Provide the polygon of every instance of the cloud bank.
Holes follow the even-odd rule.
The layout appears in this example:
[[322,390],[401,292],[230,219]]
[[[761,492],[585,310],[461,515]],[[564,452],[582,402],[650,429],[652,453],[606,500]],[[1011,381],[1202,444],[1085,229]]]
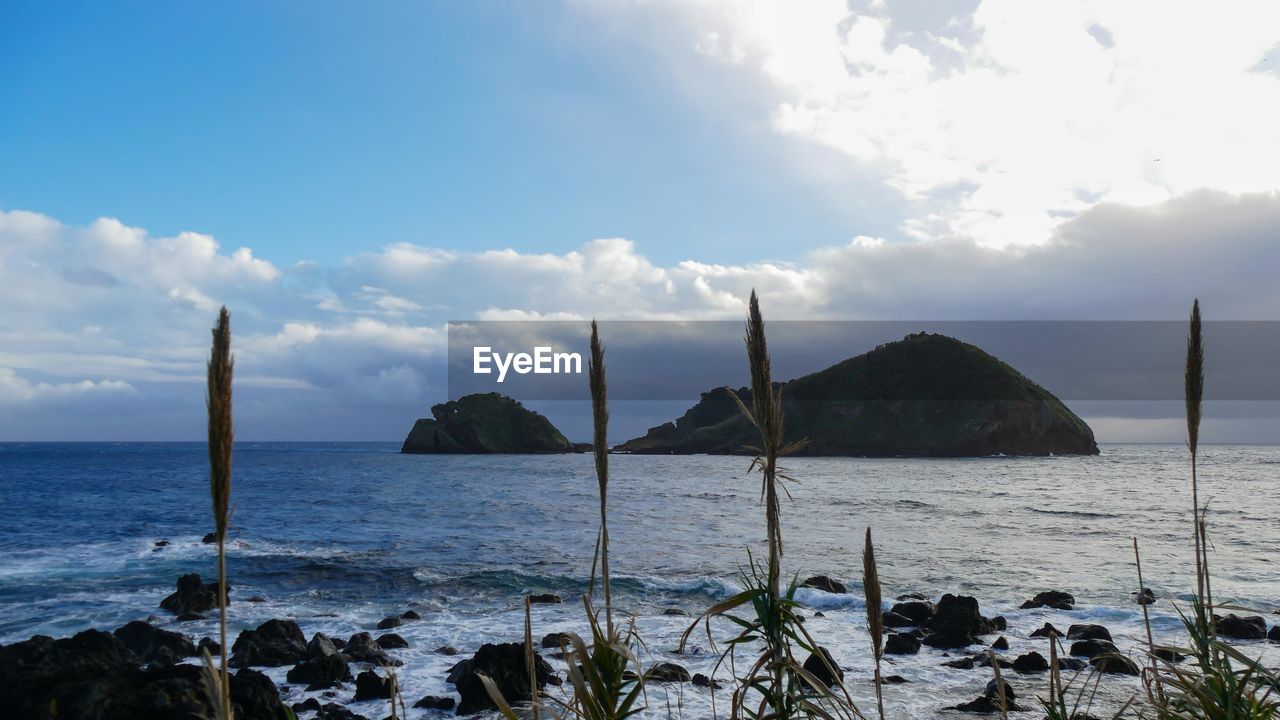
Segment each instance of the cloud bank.
[[[968,237],[994,247],[1046,242],[1060,222],[1103,202],[1139,205],[1161,202],[1206,186],[1236,194],[1276,189],[1273,164],[1280,149],[1280,4],[1229,0],[1207,7],[1191,3],[1030,0],[992,0],[930,3],[839,0],[781,3],[764,0],[596,0],[584,3],[614,22],[650,35],[657,55],[672,63],[677,77],[696,65],[716,64],[754,79],[770,112],[766,122],[776,133],[809,141],[878,173],[914,207],[901,231],[916,239]],[[692,93],[714,93],[710,83],[699,83]]]
[[215,309],[225,302],[234,314],[239,433],[244,439],[399,439],[411,420],[444,397],[445,322],[466,319],[738,319],[751,288],[759,290],[768,317],[779,319],[1178,319],[1184,317],[1192,297],[1200,297],[1211,319],[1280,319],[1280,288],[1272,274],[1280,262],[1280,194],[1197,191],[1143,207],[1101,203],[1063,222],[1043,244],[999,249],[963,237],[904,243],[860,236],[843,245],[819,249],[793,262],[761,261],[730,265],[707,264],[691,259],[664,267],[648,261],[635,241],[620,238],[588,240],[567,254],[523,254],[510,250],[453,253],[422,244],[395,244],[329,266],[292,258],[258,258],[249,248],[224,248],[215,238],[192,231],[162,238],[109,217],[78,227],[27,210],[0,211],[0,410],[0,439],[195,439],[202,436],[204,362]]

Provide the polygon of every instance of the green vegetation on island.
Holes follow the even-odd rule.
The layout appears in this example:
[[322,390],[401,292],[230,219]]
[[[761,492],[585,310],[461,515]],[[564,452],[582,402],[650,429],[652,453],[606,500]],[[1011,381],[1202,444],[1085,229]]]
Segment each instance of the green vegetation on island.
[[[1002,361],[971,344],[938,334],[918,333],[890,343],[817,372],[780,384],[786,418],[785,442],[806,441],[794,454],[824,456],[929,456],[946,457],[1004,455],[1098,454],[1091,428],[1056,397]],[[652,454],[755,454],[749,447],[758,444],[758,432],[740,410],[738,401],[751,408],[750,390],[722,387],[703,394],[700,400],[676,421],[650,429],[646,435],[614,447],[617,451]]]
[[574,446],[545,416],[524,407],[517,401],[497,393],[465,395],[460,399],[432,406],[432,418],[417,419],[401,448],[402,453],[527,454],[573,452]]

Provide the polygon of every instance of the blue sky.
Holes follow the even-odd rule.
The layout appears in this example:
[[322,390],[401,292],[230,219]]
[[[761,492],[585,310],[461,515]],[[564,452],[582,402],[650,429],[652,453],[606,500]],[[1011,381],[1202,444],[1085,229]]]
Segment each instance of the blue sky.
[[[199,439],[208,330],[220,304],[232,309],[238,372],[237,428],[244,439],[399,439],[414,418],[451,394],[442,372],[448,320],[738,319],[754,287],[769,319],[1030,320],[1183,319],[1194,296],[1212,320],[1280,318],[1280,179],[1280,3],[1223,0],[1208,11],[1190,4],[1036,0],[808,0],[567,0],[560,2],[5,3],[0,9],[0,366],[0,439]],[[1177,413],[1108,409],[1087,416],[1103,441],[1179,439]],[[1280,419],[1251,408],[1247,420],[1206,425],[1206,437],[1260,441],[1280,437]],[[615,412],[619,435],[635,434],[666,416]]]
[[395,242],[417,242],[448,249],[508,247],[523,251],[565,252],[594,237],[632,237],[657,262],[696,258],[720,263],[760,257],[787,257],[870,230],[892,230],[893,220],[860,212],[857,196],[833,203],[815,184],[776,163],[777,149],[752,147],[749,124],[705,114],[667,78],[638,38],[600,28],[600,20],[579,8],[548,3],[251,3],[11,4],[0,27],[0,91],[17,111],[0,114],[0,207],[30,209],[81,225],[103,215],[132,219],[158,235],[195,230],[231,240],[277,262],[334,260]]

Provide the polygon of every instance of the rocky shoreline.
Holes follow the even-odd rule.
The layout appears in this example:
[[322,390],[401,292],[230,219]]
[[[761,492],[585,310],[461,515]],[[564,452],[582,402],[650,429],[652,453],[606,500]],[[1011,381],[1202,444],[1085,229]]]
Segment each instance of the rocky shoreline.
[[[21,718],[57,718],[214,718],[214,686],[201,666],[202,653],[219,654],[218,642],[157,627],[155,617],[126,623],[112,632],[86,630],[63,640],[40,636],[0,647],[0,705]],[[275,720],[284,716],[285,699],[301,690],[311,695],[289,707],[301,717],[322,720],[365,720],[345,704],[376,700],[391,702],[393,673],[403,665],[395,652],[410,645],[396,630],[410,624],[431,622],[412,609],[383,618],[373,629],[359,628],[345,639],[314,631],[309,637],[294,619],[272,619],[239,633],[230,649],[233,705],[240,720]],[[1120,649],[1107,626],[1094,623],[1073,623],[1062,630],[1049,623],[1018,628],[1001,616],[985,617],[974,597],[946,593],[936,601],[916,594],[899,596],[884,613],[886,655],[890,658],[919,654],[926,647],[942,651],[941,666],[959,672],[974,671],[975,700],[936,708],[983,714],[999,712],[1000,693],[1011,712],[1036,705],[1018,696],[1009,681],[987,682],[993,662],[1011,679],[1048,672],[1047,653],[1025,649],[1025,641],[1059,638],[1065,651],[1058,661],[1064,671],[1092,670],[1105,675],[1134,677],[1139,673],[1143,648]],[[481,673],[493,679],[510,702],[528,701],[531,695],[523,642],[484,643],[466,653],[445,645],[433,653],[461,658],[449,668],[447,682],[455,692],[403,698],[406,704],[426,714],[474,715],[494,708],[478,677]],[[196,619],[216,606],[216,590],[196,575],[184,575],[160,605],[179,622]],[[1218,619],[1217,631],[1225,639],[1280,642],[1280,627],[1269,625],[1264,617],[1228,615]],[[701,692],[713,692],[729,680],[693,672],[676,662],[654,662],[647,674],[648,683],[688,684]],[[563,633],[551,633],[542,638],[535,675],[539,691],[564,681],[552,662],[559,662]],[[1019,606],[1073,612],[1076,598],[1062,591],[1045,591]],[[848,589],[833,579],[815,575],[801,585],[823,595],[848,595]],[[262,670],[288,668],[280,687]],[[832,682],[843,682],[847,668],[827,655],[839,674]],[[825,673],[825,662],[810,656],[807,666]],[[885,683],[915,682],[895,674],[886,676]],[[1150,593],[1133,600],[1143,605],[1158,601]],[[560,598],[543,594],[538,601],[555,604]],[[1010,637],[1026,651],[1010,653]],[[810,608],[812,619],[824,617],[823,611]]]

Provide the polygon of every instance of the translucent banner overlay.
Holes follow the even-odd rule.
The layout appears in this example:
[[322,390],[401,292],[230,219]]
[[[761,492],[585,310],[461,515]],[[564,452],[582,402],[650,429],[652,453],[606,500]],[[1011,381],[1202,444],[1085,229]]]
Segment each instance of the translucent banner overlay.
[[[839,362],[916,333],[938,333],[979,347],[1066,401],[1182,401],[1187,322],[1166,321],[776,321],[765,324],[775,381],[784,381],[828,368]],[[448,325],[448,389],[451,399],[474,393],[497,392],[522,400],[588,400],[589,322],[580,321],[459,321]],[[742,387],[749,382],[743,339],[744,325],[738,321],[608,321],[598,324],[605,351],[610,400],[688,400],[719,386]],[[1207,401],[1280,401],[1280,321],[1218,321],[1205,323]]]

